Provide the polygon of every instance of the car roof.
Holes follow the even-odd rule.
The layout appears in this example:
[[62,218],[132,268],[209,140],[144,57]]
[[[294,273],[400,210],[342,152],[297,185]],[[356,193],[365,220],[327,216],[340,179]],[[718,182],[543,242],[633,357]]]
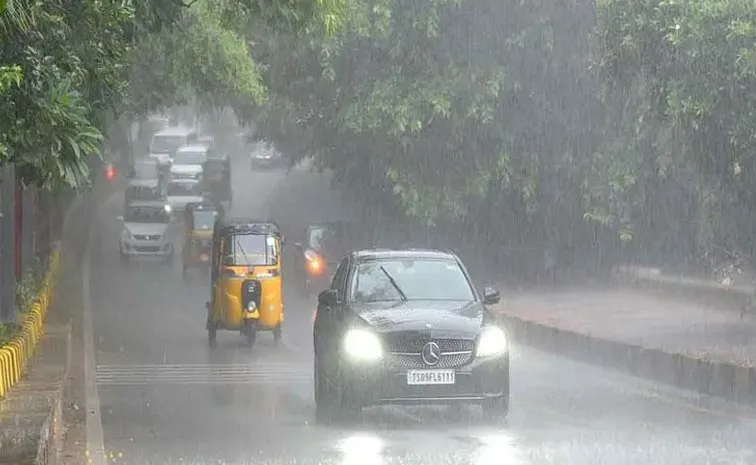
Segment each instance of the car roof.
[[165,208],[165,201],[159,200],[142,200],[138,201],[129,202],[128,207],[146,207]]
[[203,144],[196,143],[194,144],[186,145],[179,148],[176,152],[176,153],[183,152],[205,152],[209,151],[209,147],[208,146]]
[[192,129],[184,126],[172,126],[174,127],[169,127],[162,129],[156,133],[153,137],[157,136],[166,135],[187,135],[191,133],[196,132]]
[[156,187],[160,184],[158,179],[148,179],[136,178],[129,180],[127,187]]
[[188,203],[185,207],[186,211],[192,210],[195,211],[202,210],[206,210],[223,211],[222,206],[214,203],[210,201],[203,200],[202,202],[192,202]]
[[410,258],[425,259],[429,259],[458,260],[457,256],[452,252],[435,249],[411,248],[403,249],[365,249],[352,252],[352,255],[359,261],[385,260]]

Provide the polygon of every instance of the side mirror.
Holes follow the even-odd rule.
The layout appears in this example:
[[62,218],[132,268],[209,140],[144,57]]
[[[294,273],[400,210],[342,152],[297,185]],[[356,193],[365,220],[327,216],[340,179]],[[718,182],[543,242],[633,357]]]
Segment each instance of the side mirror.
[[483,297],[483,303],[486,305],[491,305],[496,304],[500,302],[500,292],[492,287],[486,286],[483,292],[484,296]]
[[333,289],[328,289],[321,292],[318,296],[318,304],[327,307],[331,307],[336,306],[339,302],[339,298],[338,291]]
[[124,222],[124,216],[118,216],[116,219],[121,222]]

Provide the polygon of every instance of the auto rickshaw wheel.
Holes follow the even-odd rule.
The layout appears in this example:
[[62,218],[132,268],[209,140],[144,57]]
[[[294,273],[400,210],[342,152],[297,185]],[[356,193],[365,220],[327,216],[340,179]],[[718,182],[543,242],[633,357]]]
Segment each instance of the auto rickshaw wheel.
[[281,324],[280,324],[273,329],[273,337],[275,342],[279,342],[281,340],[282,336],[282,329]]
[[252,324],[246,324],[244,330],[244,334],[247,341],[247,345],[251,347],[255,345],[257,332],[257,328]]
[[208,322],[207,326],[208,336],[208,341],[211,348],[215,347],[216,346],[217,330],[217,326],[212,322]]

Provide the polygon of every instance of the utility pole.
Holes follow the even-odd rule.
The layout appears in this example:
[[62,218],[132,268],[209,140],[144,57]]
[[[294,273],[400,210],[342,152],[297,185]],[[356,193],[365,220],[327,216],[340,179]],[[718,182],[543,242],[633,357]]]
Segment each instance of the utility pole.
[[10,163],[0,169],[0,211],[2,215],[0,229],[1,236],[0,247],[0,323],[14,323],[16,318],[15,305],[16,279],[15,272],[15,222],[16,182],[14,165]]

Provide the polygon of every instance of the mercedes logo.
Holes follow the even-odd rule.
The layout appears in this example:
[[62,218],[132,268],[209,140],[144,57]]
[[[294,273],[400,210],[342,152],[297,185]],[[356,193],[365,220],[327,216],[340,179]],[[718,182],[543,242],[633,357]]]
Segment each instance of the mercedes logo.
[[426,365],[430,366],[434,366],[439,362],[441,353],[440,348],[438,344],[434,342],[427,342],[423,347],[421,354],[423,360]]

